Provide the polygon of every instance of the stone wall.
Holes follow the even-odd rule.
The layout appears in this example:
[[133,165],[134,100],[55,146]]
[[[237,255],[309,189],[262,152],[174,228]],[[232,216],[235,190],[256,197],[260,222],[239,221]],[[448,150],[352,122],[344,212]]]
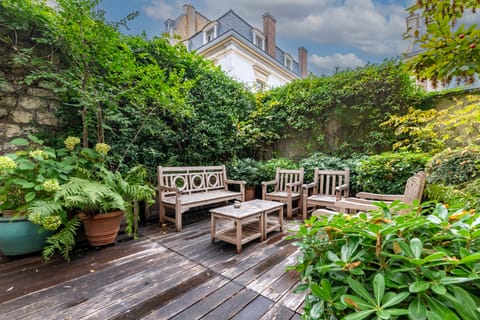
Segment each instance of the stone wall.
[[[19,35],[19,41],[14,45],[8,45],[4,42],[0,41],[0,155],[13,149],[8,144],[13,138],[22,136],[28,133],[35,132],[39,126],[45,126],[55,128],[58,124],[55,114],[55,110],[60,106],[61,102],[49,88],[49,83],[41,81],[30,85],[25,84],[25,78],[29,73],[28,66],[21,66],[14,63],[13,58],[20,48],[29,48],[34,45],[27,35]],[[0,36],[8,36],[8,32],[4,29],[0,29]],[[36,52],[42,53],[47,48],[42,49],[36,45]]]

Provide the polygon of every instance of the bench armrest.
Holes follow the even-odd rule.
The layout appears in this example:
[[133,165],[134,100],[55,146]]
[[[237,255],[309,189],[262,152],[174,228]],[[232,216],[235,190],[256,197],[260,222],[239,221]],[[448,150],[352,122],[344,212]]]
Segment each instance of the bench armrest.
[[230,184],[234,184],[239,185],[240,188],[241,198],[242,203],[245,199],[245,188],[246,182],[242,180],[232,180],[226,179],[225,182],[226,185]]
[[401,200],[403,199],[403,195],[397,195],[381,194],[362,192],[360,192],[356,194],[357,199],[358,198],[374,200],[389,201]]
[[232,180],[226,179],[225,182],[227,184],[232,184],[245,185],[246,183],[245,181],[241,180]]
[[159,185],[158,188],[159,191],[177,192],[180,192],[179,188],[175,187],[172,187],[163,185]]
[[158,192],[159,200],[161,203],[165,196],[164,194],[165,192],[170,193],[175,193],[175,198],[176,196],[177,201],[180,201],[180,189],[176,187],[172,187],[163,185],[158,185]]

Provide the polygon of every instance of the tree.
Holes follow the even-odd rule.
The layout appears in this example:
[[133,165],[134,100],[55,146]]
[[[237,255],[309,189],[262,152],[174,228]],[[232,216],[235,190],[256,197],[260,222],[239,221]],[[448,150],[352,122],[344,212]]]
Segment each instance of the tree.
[[448,83],[455,79],[459,82],[473,83],[475,74],[480,74],[480,31],[475,23],[468,26],[462,19],[469,12],[475,13],[480,7],[480,1],[474,0],[453,1],[449,0],[434,0],[424,1],[418,0],[416,4],[407,9],[412,14],[419,10],[426,26],[425,31],[407,32],[406,38],[414,37],[416,42],[423,51],[407,60],[406,65],[409,70],[414,72],[419,80],[429,80],[435,83],[439,81]]

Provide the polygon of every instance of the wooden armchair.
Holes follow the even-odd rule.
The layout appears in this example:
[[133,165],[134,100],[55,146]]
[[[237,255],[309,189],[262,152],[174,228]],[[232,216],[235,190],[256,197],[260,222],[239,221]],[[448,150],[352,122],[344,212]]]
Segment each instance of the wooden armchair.
[[[304,172],[304,168],[297,169],[283,169],[277,168],[275,180],[262,182],[262,199],[265,200],[278,201],[287,204],[287,218],[291,219],[294,212],[301,210],[301,195],[302,197],[301,189],[303,182]],[[274,188],[272,192],[268,192],[268,186],[272,186],[273,184]],[[298,203],[296,207],[293,207],[294,200]]]
[[408,179],[405,188],[404,194],[400,195],[395,195],[381,194],[362,192],[357,193],[355,197],[342,197],[339,189],[337,193],[337,200],[334,205],[337,210],[342,212],[359,211],[367,211],[376,210],[379,208],[372,202],[384,201],[382,202],[390,203],[396,200],[399,200],[407,204],[412,204],[415,199],[421,201],[425,184],[425,173],[422,171],[417,173]]
[[348,197],[349,193],[350,175],[350,171],[348,168],[344,170],[319,170],[319,168],[315,168],[314,175],[314,180],[312,183],[303,185],[303,190],[302,194],[303,202],[303,218],[306,219],[309,209],[313,207],[315,210],[317,207],[332,208],[336,201],[336,190],[339,190],[342,197]]

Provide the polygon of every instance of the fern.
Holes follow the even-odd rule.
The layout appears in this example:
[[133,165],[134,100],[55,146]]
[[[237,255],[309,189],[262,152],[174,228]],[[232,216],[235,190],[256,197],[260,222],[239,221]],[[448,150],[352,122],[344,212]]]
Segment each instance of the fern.
[[75,238],[76,232],[79,226],[80,226],[80,222],[77,218],[73,218],[66,223],[64,228],[57,233],[47,238],[45,246],[42,253],[44,260],[48,260],[58,251],[63,256],[65,260],[69,261],[70,257],[69,255],[71,251],[75,245]]

